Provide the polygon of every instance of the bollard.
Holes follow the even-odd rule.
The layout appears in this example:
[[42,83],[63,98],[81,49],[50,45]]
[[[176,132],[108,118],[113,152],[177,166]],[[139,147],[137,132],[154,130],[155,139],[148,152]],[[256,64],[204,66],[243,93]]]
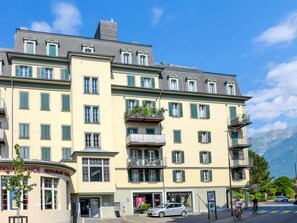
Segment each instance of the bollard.
[[123,206],[123,219],[125,220],[126,219],[125,206]]

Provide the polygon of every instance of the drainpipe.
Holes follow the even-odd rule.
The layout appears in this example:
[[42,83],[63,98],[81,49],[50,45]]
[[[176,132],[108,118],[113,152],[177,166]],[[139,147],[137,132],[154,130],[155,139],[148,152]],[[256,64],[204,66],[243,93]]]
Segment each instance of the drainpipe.
[[11,157],[13,160],[14,154],[14,99],[13,101],[14,97],[14,85],[12,75],[12,71],[11,73]]

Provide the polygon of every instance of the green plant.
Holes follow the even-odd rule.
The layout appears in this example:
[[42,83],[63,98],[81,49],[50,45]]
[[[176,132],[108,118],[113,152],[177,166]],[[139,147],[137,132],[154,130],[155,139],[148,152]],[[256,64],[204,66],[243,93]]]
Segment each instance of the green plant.
[[141,210],[146,211],[151,207],[151,205],[146,203],[145,203],[141,205]]

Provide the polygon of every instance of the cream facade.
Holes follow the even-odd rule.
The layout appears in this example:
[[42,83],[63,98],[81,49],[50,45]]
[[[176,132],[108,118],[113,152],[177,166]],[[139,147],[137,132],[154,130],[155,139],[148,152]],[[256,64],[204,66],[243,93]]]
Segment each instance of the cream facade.
[[248,149],[250,145],[245,127],[251,123],[244,110],[245,102],[251,97],[241,96],[235,75],[211,73],[188,67],[155,63],[151,46],[117,41],[117,30],[108,28],[117,26],[114,22],[101,21],[94,38],[87,38],[17,29],[14,50],[0,51],[1,72],[0,81],[0,125],[1,157],[0,161],[1,191],[1,208],[0,217],[6,219],[16,213],[12,192],[7,191],[5,185],[6,169],[11,168],[12,160],[15,156],[13,148],[15,144],[19,144],[22,156],[32,176],[30,180],[38,185],[28,194],[24,194],[24,203],[21,208],[21,214],[28,216],[30,222],[53,222],[56,216],[63,216],[54,222],[78,222],[85,218],[105,218],[116,217],[122,214],[122,208],[118,214],[118,206],[124,208],[127,214],[142,212],[145,204],[156,206],[164,202],[183,202],[189,212],[207,212],[207,191],[215,191],[217,207],[221,209],[229,207],[230,188],[249,189],[249,170]]

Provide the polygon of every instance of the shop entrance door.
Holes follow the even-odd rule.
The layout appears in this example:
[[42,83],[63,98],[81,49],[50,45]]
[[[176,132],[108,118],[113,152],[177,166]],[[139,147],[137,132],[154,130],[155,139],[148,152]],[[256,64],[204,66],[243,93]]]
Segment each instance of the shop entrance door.
[[80,198],[80,207],[81,217],[90,217],[99,218],[100,216],[100,198]]
[[153,207],[156,207],[160,205],[161,203],[161,193],[153,193]]
[[91,198],[90,201],[90,217],[100,217],[99,208],[99,198]]

